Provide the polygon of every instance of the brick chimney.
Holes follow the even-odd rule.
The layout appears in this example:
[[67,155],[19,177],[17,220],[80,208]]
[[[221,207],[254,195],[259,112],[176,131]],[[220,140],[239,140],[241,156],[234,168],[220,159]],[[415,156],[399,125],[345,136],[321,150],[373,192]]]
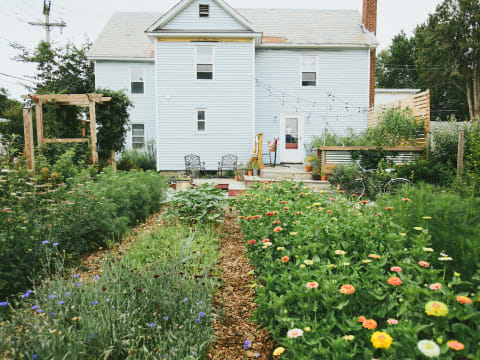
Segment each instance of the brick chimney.
[[[376,36],[377,22],[377,0],[363,0],[363,5],[362,22],[365,27],[368,31],[373,32]],[[376,56],[376,50],[371,48],[370,53],[370,78],[369,101],[369,107],[374,107],[375,91],[375,78]]]

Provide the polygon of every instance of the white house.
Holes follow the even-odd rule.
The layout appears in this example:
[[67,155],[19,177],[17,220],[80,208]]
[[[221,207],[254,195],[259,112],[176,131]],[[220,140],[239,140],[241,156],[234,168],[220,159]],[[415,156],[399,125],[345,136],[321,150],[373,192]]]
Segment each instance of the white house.
[[184,156],[191,153],[199,155],[209,169],[216,169],[221,156],[228,153],[236,154],[240,161],[248,162],[252,154],[256,133],[264,133],[264,142],[279,138],[279,155],[282,162],[295,163],[304,161],[304,144],[308,144],[313,136],[321,134],[326,129],[340,133],[349,127],[359,131],[366,127],[366,108],[373,104],[374,86],[375,49],[378,44],[374,34],[376,27],[376,0],[364,0],[364,18],[356,11],[348,10],[283,9],[234,9],[222,0],[182,0],[165,14],[147,13],[114,13],[89,52],[89,58],[95,62],[96,87],[126,90],[136,106],[131,112],[132,129],[126,144],[127,148],[142,148],[149,139],[156,143],[158,170],[178,170],[184,168]]
[[378,105],[386,104],[392,102],[403,99],[411,97],[421,91],[421,89],[407,89],[409,88],[399,89],[375,88],[375,104]]

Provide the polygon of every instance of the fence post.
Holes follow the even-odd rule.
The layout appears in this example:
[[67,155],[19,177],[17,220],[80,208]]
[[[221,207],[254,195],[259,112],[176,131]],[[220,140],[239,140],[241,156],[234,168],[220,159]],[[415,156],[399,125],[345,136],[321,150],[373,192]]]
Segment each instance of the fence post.
[[464,129],[459,129],[458,147],[457,160],[457,175],[460,176],[462,175],[463,171],[464,150]]
[[24,108],[23,111],[24,135],[24,140],[25,148],[24,150],[26,158],[27,171],[32,174],[33,174],[35,170],[34,159],[34,146],[33,137],[32,114],[32,110],[29,108]]

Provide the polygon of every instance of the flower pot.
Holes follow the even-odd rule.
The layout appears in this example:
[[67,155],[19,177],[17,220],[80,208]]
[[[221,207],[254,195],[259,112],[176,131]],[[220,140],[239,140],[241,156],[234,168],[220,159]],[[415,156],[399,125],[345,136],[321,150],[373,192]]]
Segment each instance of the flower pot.
[[253,176],[259,176],[260,172],[260,169],[253,169]]
[[260,167],[260,169],[265,169],[265,165],[263,164],[261,164]]
[[235,176],[235,181],[239,181],[239,176]]
[[177,180],[176,185],[176,190],[178,191],[182,191],[187,189],[192,186],[190,180]]
[[326,175],[321,175],[321,181],[325,181],[326,179]]
[[317,174],[312,174],[312,180],[318,181],[321,180],[321,175]]
[[253,176],[253,171],[252,170],[248,170],[248,176]]
[[305,168],[306,173],[307,172],[311,172],[312,170],[312,166],[310,165],[306,165]]

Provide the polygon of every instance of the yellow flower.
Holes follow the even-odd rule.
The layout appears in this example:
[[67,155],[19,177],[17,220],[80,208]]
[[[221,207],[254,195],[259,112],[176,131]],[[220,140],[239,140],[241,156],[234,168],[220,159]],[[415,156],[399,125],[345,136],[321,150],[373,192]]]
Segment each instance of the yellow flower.
[[353,335],[345,335],[344,338],[346,341],[350,341],[354,340],[355,336]]
[[309,327],[305,327],[304,330],[306,332],[310,332],[311,330],[311,328]]
[[277,347],[273,352],[273,356],[279,356],[285,352],[285,348],[281,347]]
[[321,206],[321,204],[319,203],[316,203],[312,204],[312,206]]
[[367,264],[372,262],[372,260],[366,259],[367,260],[362,260],[362,264],[363,263]]
[[335,250],[335,254],[338,255],[345,255],[346,253],[345,251],[341,250]]
[[55,330],[50,330],[50,334],[54,334],[58,331],[54,329]]
[[297,234],[297,232],[290,232],[291,237],[292,236],[296,236]]
[[431,220],[433,218],[429,216],[425,216],[421,219],[427,220]]
[[300,249],[301,249],[301,245],[298,245],[297,248]]
[[344,261],[343,266],[349,266],[350,264],[351,263],[345,262]]
[[407,235],[406,233],[399,233],[399,235],[403,237]]
[[384,332],[381,332],[377,331],[373,333],[371,337],[371,341],[374,347],[378,349],[378,348],[389,349],[393,341],[393,338],[388,334]]
[[425,306],[425,311],[427,315],[431,316],[442,317],[447,315],[448,313],[448,309],[447,305],[439,301],[429,301]]
[[300,265],[301,268],[305,268],[307,266],[303,264]]
[[282,251],[286,249],[283,247],[277,247],[278,252],[279,251]]
[[421,231],[424,229],[421,227],[414,227],[414,230]]
[[252,270],[248,272],[247,275],[251,275],[255,272]]
[[422,251],[427,252],[433,252],[434,250],[434,249],[426,247],[422,249],[424,250]]
[[334,268],[337,266],[333,264],[328,264],[327,267],[330,268]]
[[256,284],[254,283],[250,285],[250,288],[255,288],[256,286]]
[[304,264],[309,265],[313,265],[313,261],[311,260],[306,260],[305,259]]
[[454,276],[456,277],[460,277],[462,275],[460,273],[456,272],[454,272]]

